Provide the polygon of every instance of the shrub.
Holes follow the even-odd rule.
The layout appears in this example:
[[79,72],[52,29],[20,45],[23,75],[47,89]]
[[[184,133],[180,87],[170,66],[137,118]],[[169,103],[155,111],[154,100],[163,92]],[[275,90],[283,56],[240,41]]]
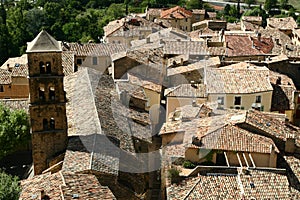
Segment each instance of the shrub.
[[195,168],[195,164],[194,164],[190,161],[186,160],[185,162],[184,160],[183,167],[186,168],[191,169]]

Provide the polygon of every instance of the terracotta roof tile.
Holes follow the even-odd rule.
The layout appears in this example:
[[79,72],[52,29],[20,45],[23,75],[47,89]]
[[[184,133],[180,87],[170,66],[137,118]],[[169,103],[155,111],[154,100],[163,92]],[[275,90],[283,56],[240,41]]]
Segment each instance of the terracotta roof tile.
[[235,64],[222,68],[207,68],[206,72],[207,78],[206,76],[207,84],[207,92],[215,94],[218,93],[220,94],[225,93],[240,94],[245,93],[251,93],[271,91],[273,90],[268,78],[269,74],[269,70],[265,67],[253,67],[247,68],[248,64],[246,63],[238,63],[240,64]]
[[248,36],[240,35],[225,35],[225,42],[228,42],[227,50],[227,54],[229,57],[232,56],[242,56],[257,55],[261,55],[271,53],[272,50],[274,46],[272,38],[267,38],[261,37],[260,41],[256,38]]
[[74,71],[74,66],[73,68],[74,62],[74,53],[65,51],[63,51],[62,54],[62,63],[64,75],[67,76],[73,73]]
[[64,47],[66,51],[70,51],[74,53],[77,56],[109,56],[112,54],[120,52],[125,51],[125,47],[121,44],[114,44],[94,43],[81,44],[77,43],[69,43]]
[[74,198],[83,200],[110,199],[116,199],[108,187],[101,186],[97,179],[94,175],[65,173],[57,172],[59,173],[51,174],[49,173],[35,176],[31,178],[21,181],[22,193],[21,191],[20,200],[31,199],[41,199],[41,191],[44,190],[45,194],[52,200],[59,200],[63,199],[68,200],[74,199]]
[[27,63],[26,65],[21,64],[23,65],[20,65],[13,67],[11,74],[12,77],[23,77],[27,78],[28,74],[29,74],[28,71],[28,67]]
[[0,69],[0,84],[4,85],[6,84],[10,84],[11,82],[11,72],[8,72],[10,71],[4,69]]
[[131,83],[142,87],[146,89],[147,89],[160,93],[162,89],[162,84],[156,83],[159,81],[157,80],[152,80],[151,77],[147,77],[147,78],[137,75],[133,74],[128,74],[128,78]]
[[185,9],[179,6],[177,6],[172,8],[171,8],[167,10],[162,11],[160,17],[161,18],[167,19],[172,18],[182,19],[183,18],[188,18],[192,17],[192,12]]
[[292,29],[297,28],[297,24],[293,17],[287,17],[285,18],[267,18],[267,26],[281,30],[294,30]]
[[191,97],[200,98],[205,98],[207,97],[206,90],[206,86],[203,84],[182,84],[180,85],[172,88],[168,88],[168,91],[165,92],[165,96],[172,97],[184,97],[193,98]]
[[253,133],[242,129],[235,126],[228,125],[207,134],[198,139],[202,142],[201,143],[200,148],[212,149],[230,151],[250,152],[263,153],[270,154],[273,147],[278,154],[279,151],[272,140],[272,139],[262,136]]

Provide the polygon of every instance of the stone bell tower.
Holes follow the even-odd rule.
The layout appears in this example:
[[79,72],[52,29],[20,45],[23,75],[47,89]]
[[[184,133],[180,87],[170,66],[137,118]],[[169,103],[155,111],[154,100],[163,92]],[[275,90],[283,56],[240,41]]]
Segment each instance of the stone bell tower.
[[66,106],[66,100],[63,83],[62,51],[61,43],[57,41],[43,29],[33,41],[28,43],[27,48],[29,73],[30,102],[29,107],[31,122],[32,144],[32,149],[35,174],[40,174],[49,167],[49,161],[56,156],[65,151],[67,144],[67,129]]

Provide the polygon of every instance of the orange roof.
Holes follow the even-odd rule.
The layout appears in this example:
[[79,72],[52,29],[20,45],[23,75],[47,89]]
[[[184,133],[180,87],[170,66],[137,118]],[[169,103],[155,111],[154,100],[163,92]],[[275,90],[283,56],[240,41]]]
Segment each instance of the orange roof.
[[179,6],[178,6],[171,8],[167,10],[161,12],[161,16],[159,17],[164,18],[175,18],[179,19],[188,18],[192,17],[192,12],[185,9]]

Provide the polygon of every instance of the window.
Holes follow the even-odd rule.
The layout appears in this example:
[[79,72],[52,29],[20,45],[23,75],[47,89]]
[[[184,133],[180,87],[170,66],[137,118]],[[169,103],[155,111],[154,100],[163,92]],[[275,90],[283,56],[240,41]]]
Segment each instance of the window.
[[54,118],[51,118],[50,121],[50,129],[55,129],[55,122]]
[[261,96],[256,96],[256,100],[255,103],[261,103]]
[[224,105],[224,97],[218,97],[217,101],[218,103],[218,105]]
[[4,86],[2,85],[0,85],[0,92],[4,92]]
[[97,57],[93,57],[93,65],[97,65]]
[[43,86],[42,86],[40,87],[39,88],[39,99],[41,100],[45,100],[45,90]]
[[46,72],[46,68],[44,62],[41,61],[39,64],[40,70],[40,74],[45,74]]
[[48,120],[47,119],[43,119],[43,130],[48,130]]
[[55,89],[52,85],[49,89],[49,100],[54,101],[55,99]]
[[241,97],[239,96],[237,97],[235,97],[234,101],[234,105],[241,105]]
[[75,65],[74,68],[74,72],[77,72],[78,70],[78,65]]
[[51,73],[51,63],[50,62],[46,62],[46,73],[49,74]]
[[77,62],[75,62],[79,65],[83,64],[82,63],[82,59],[77,59]]

